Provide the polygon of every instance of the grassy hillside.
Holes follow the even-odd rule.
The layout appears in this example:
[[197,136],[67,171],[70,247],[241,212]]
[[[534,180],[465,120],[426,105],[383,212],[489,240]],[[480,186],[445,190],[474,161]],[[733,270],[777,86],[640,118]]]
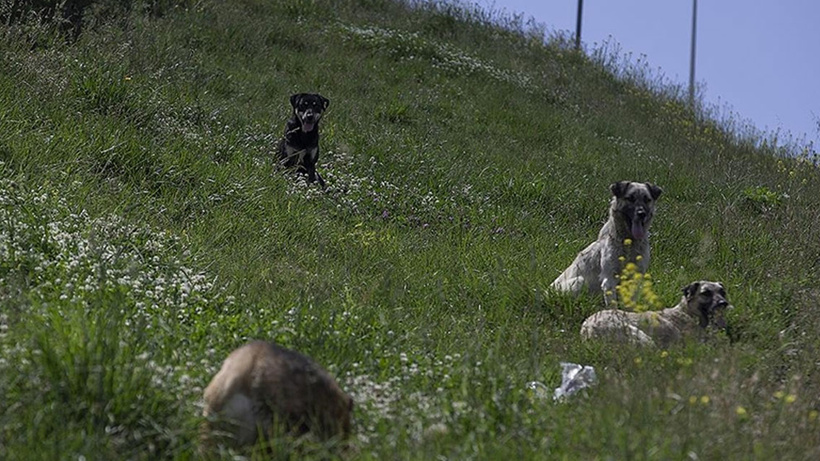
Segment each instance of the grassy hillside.
[[[229,351],[250,338],[270,339],[310,355],[329,369],[355,399],[355,434],[349,451],[292,440],[279,441],[274,455],[363,459],[599,459],[817,459],[820,454],[820,322],[820,176],[811,153],[795,158],[755,142],[728,122],[687,110],[674,87],[657,83],[639,69],[615,68],[619,58],[600,49],[581,55],[559,38],[543,41],[537,31],[478,10],[442,5],[413,8],[388,0],[195,1],[149,15],[137,8],[114,20],[100,20],[106,10],[90,8],[82,35],[68,42],[49,26],[29,19],[0,27],[0,459],[187,459],[195,456],[202,390]],[[652,231],[654,289],[667,307],[677,303],[683,286],[699,278],[723,281],[733,304],[727,334],[663,351],[578,341],[582,319],[602,306],[601,297],[570,298],[545,289],[596,234],[606,217],[610,183],[624,179],[655,182],[664,189]],[[274,169],[273,150],[288,115],[290,93],[318,91],[332,101],[322,124],[320,171],[330,185],[325,193]],[[528,381],[558,387],[562,360],[593,365],[600,380],[590,391],[558,404],[527,389]],[[244,455],[264,458],[260,448]]]

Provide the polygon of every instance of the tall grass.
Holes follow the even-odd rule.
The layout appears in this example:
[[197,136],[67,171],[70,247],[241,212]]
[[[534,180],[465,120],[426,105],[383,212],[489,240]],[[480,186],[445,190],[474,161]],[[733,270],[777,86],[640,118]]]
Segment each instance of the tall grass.
[[[615,50],[574,51],[560,35],[545,37],[542,26],[463,4],[325,0],[273,2],[247,1],[181,3],[158,16],[133,7],[115,17],[94,8],[75,41],[44,20],[8,23],[0,28],[0,390],[0,459],[188,459],[196,456],[201,391],[229,351],[250,338],[270,339],[309,354],[331,371],[356,401],[353,445],[346,453],[285,440],[275,456],[426,459],[435,458],[748,458],[811,459],[818,457],[818,290],[820,180],[811,149],[794,158],[775,143],[764,144],[706,109],[686,107],[673,86],[625,63]],[[579,324],[602,305],[602,298],[562,296],[545,288],[597,234],[606,216],[609,183],[624,179],[656,182],[665,190],[653,228],[652,289],[665,307],[677,303],[682,286],[699,279],[722,280],[734,305],[727,335],[662,351],[579,342]],[[326,193],[274,169],[273,151],[289,111],[288,96],[297,91],[319,91],[332,101],[322,123],[321,171],[329,183]],[[600,383],[560,405],[538,397],[526,387],[531,380],[557,387],[562,360],[595,365]],[[263,449],[239,454],[263,459]]]

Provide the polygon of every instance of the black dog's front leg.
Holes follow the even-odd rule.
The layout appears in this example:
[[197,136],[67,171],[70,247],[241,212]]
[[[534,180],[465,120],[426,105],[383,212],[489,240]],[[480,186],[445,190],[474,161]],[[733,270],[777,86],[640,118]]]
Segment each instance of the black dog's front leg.
[[308,176],[308,183],[312,183],[316,182],[316,174],[315,165],[308,164],[304,166]]
[[308,182],[311,183],[318,181],[322,189],[327,188],[324,181],[320,174],[316,171],[315,164],[309,163],[309,162],[305,164],[305,169],[307,173],[308,177]]

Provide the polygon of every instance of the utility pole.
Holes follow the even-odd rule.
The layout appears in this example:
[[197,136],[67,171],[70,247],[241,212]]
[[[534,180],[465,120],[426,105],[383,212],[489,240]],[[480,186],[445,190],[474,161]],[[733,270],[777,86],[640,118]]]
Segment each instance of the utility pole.
[[689,93],[689,103],[691,108],[694,109],[694,103],[695,67],[696,45],[696,34],[697,12],[697,0],[693,0],[692,26],[691,41],[690,64]]
[[576,50],[580,50],[581,44],[581,34],[582,18],[583,0],[578,0],[577,20],[576,27],[575,42],[575,46]]

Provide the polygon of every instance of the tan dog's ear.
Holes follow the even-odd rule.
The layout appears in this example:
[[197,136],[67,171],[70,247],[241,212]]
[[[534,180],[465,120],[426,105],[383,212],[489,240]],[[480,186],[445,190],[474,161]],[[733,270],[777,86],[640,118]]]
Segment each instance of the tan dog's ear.
[[625,194],[630,184],[630,181],[620,181],[610,185],[610,190],[613,196],[618,198],[622,198]]
[[690,284],[683,288],[683,293],[687,300],[692,299],[695,295],[700,287],[700,283],[698,282],[694,282]]
[[663,191],[660,187],[652,183],[646,183],[646,185],[649,190],[651,195],[654,200],[657,200],[662,193]]

